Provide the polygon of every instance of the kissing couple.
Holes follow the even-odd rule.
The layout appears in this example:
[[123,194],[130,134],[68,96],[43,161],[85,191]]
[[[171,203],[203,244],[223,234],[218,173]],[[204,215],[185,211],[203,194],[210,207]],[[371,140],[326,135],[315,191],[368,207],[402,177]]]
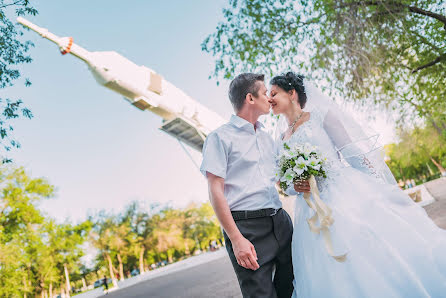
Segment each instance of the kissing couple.
[[[229,122],[208,134],[203,147],[203,159],[200,170],[208,181],[211,204],[222,227],[228,253],[238,280],[243,297],[306,297],[445,297],[446,291],[446,231],[437,227],[422,208],[399,189],[393,176],[376,149],[364,145],[369,139],[351,115],[340,108],[301,75],[290,72],[272,78],[268,91],[262,74],[243,73],[233,79],[229,87],[229,99],[235,111]],[[294,224],[282,206],[277,189],[277,157],[284,148],[304,144],[316,145],[329,162],[326,178],[317,179],[318,196],[331,209],[330,242],[335,252],[347,252],[345,260],[339,261],[327,249],[327,236],[311,230],[308,219],[316,214],[304,198],[315,197],[308,180],[294,181],[284,192],[295,197]],[[266,132],[263,124],[258,121],[259,117],[271,112],[280,117],[276,140]]]

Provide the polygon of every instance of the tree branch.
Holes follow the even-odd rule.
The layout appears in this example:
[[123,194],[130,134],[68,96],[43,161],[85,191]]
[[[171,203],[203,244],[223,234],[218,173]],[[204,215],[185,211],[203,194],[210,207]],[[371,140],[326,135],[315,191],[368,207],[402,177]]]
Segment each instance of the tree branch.
[[432,66],[442,61],[442,60],[446,60],[446,55],[441,55],[434,60],[428,63],[418,67],[411,72],[414,73],[415,73],[421,70]]
[[24,0],[18,0],[12,3],[6,4],[5,4],[1,6],[0,5],[0,9],[1,9],[5,8],[9,6],[20,5],[24,5]]
[[347,7],[363,5],[366,6],[378,6],[382,5],[383,6],[407,8],[409,11],[414,13],[419,14],[433,18],[438,20],[444,24],[444,28],[446,29],[446,16],[433,12],[421,9],[421,8],[415,6],[411,6],[406,4],[401,3],[392,1],[358,1],[360,2],[345,3],[334,7],[335,9],[338,8],[343,8]]
[[408,6],[409,10],[412,12],[434,18],[438,20],[443,23],[444,23],[444,27],[446,30],[446,17],[440,14],[429,11],[424,10],[420,8],[413,6]]
[[430,119],[431,122],[434,127],[439,134],[442,135],[442,129],[439,127],[434,119]]

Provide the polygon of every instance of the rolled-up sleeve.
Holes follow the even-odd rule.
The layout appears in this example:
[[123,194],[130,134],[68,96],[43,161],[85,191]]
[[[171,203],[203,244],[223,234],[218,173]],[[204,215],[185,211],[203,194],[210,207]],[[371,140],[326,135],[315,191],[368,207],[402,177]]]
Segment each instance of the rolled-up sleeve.
[[217,133],[213,132],[207,136],[203,146],[202,154],[203,158],[200,170],[203,175],[207,178],[207,172],[211,173],[219,177],[226,179],[227,164],[228,160],[228,156],[227,151],[223,142]]

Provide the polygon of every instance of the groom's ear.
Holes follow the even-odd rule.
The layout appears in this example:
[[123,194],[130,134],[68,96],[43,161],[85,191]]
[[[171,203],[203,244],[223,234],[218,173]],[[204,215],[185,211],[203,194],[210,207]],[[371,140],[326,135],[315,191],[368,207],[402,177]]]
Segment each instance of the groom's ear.
[[245,101],[248,101],[249,103],[253,103],[254,101],[253,97],[251,93],[248,93],[245,98]]

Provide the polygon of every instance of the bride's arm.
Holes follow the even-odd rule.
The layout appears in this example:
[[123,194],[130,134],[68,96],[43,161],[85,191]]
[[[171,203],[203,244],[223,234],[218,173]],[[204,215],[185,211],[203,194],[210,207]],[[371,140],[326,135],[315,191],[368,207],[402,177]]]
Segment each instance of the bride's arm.
[[369,174],[373,174],[375,171],[370,161],[366,158],[364,154],[358,146],[353,142],[351,138],[339,119],[337,115],[330,111],[328,111],[324,117],[323,126],[325,130],[330,138],[338,154],[339,158],[341,153],[345,160],[353,167]]
[[328,135],[332,141],[336,148],[341,148],[345,146],[350,143],[351,143],[351,139],[344,127],[337,117],[332,111],[328,111],[324,117],[323,126]]

